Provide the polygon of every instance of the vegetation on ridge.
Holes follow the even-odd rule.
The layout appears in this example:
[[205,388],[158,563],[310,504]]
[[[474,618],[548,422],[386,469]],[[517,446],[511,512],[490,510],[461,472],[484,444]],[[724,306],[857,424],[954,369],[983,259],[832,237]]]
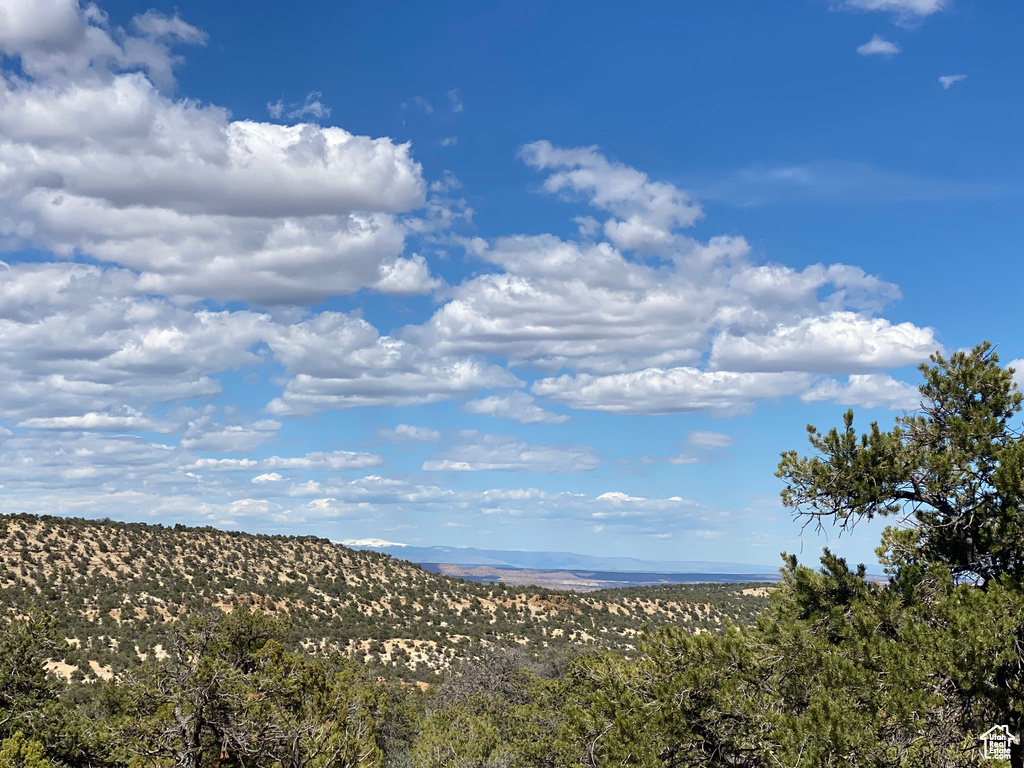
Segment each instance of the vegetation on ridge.
[[179,617],[211,608],[225,612],[238,604],[289,616],[294,642],[312,654],[336,651],[375,666],[379,673],[423,681],[435,681],[455,657],[474,655],[482,644],[513,644],[532,652],[571,647],[634,649],[641,627],[672,622],[694,631],[721,631],[727,621],[749,623],[765,603],[763,590],[747,585],[700,584],[625,591],[609,590],[583,595],[531,588],[480,584],[429,573],[413,564],[373,552],[352,550],[315,537],[262,536],[215,530],[30,516],[0,517],[0,609],[17,616],[33,607],[54,617],[62,634],[73,646],[56,669],[85,678],[119,673],[166,651],[170,630]]

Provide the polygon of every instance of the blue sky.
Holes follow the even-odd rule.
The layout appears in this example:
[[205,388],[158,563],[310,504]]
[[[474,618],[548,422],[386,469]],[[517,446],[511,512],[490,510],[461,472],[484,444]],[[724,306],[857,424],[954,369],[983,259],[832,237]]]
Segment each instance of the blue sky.
[[[827,540],[801,528],[778,503],[777,454],[805,445],[805,424],[836,425],[847,407],[884,424],[916,403],[917,365],[929,355],[992,340],[1006,363],[1024,358],[1021,330],[1024,8],[1019,3],[954,0],[799,0],[789,3],[342,3],[301,6],[265,2],[77,3],[72,0],[0,0],[0,247],[0,441],[3,509],[404,542],[776,564],[782,549],[812,557]],[[872,561],[877,525],[826,543],[856,560]]]

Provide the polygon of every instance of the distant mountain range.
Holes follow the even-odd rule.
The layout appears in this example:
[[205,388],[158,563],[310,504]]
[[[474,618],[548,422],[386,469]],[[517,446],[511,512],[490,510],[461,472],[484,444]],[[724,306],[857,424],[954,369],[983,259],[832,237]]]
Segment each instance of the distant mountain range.
[[771,565],[706,561],[676,561],[646,560],[624,557],[598,557],[565,552],[548,552],[492,550],[444,546],[420,547],[377,539],[350,539],[338,543],[351,548],[375,551],[418,564],[452,564],[466,566],[483,565],[522,569],[618,572],[633,573],[637,572],[675,574],[776,574],[780,565]]

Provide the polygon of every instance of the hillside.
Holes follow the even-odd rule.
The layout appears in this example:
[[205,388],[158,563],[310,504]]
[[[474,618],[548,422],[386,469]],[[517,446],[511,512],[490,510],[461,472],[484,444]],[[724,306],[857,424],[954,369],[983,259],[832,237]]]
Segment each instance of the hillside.
[[0,517],[0,612],[13,617],[35,604],[54,617],[74,649],[63,664],[54,662],[53,669],[76,678],[111,675],[163,650],[175,619],[202,610],[229,610],[234,603],[289,615],[299,644],[310,654],[334,648],[406,679],[433,680],[453,659],[490,644],[514,644],[532,653],[580,645],[630,651],[643,625],[677,624],[693,632],[717,631],[728,621],[747,624],[764,604],[765,589],[756,585],[728,584],[676,585],[626,590],[605,590],[579,594],[534,588],[475,583],[428,572],[416,565],[373,552],[356,551],[319,538],[254,535],[220,530],[18,515]]

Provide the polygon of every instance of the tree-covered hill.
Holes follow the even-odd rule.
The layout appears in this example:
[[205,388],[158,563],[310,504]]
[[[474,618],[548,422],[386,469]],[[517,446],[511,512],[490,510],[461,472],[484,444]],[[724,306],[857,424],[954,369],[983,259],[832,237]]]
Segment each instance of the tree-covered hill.
[[296,640],[310,654],[337,650],[409,679],[432,680],[457,656],[469,656],[482,645],[517,645],[533,653],[572,645],[631,651],[643,625],[676,624],[691,632],[718,631],[728,622],[750,623],[765,602],[763,589],[754,585],[710,584],[604,591],[583,595],[530,588],[480,584],[430,573],[413,564],[371,552],[356,551],[319,538],[253,535],[205,528],[168,527],[43,516],[0,516],[0,610],[11,618],[35,607],[54,617],[73,648],[63,664],[55,663],[53,668],[77,678],[117,673],[165,650],[169,629],[180,617],[209,608],[226,611],[239,604],[289,616]]

